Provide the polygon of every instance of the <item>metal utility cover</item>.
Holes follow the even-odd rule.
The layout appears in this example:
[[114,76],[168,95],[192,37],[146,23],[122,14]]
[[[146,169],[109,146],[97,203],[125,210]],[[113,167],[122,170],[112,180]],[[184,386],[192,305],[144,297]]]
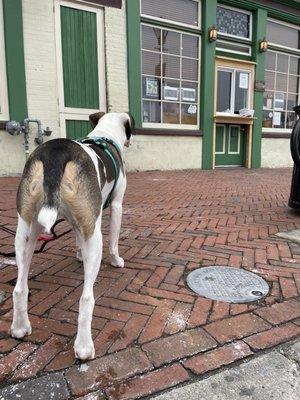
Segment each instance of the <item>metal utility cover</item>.
[[243,303],[256,301],[265,297],[269,291],[269,287],[265,280],[253,273],[240,269],[223,266],[212,266],[197,269],[191,272],[187,277],[187,284],[193,291],[202,296],[214,300],[233,303]]

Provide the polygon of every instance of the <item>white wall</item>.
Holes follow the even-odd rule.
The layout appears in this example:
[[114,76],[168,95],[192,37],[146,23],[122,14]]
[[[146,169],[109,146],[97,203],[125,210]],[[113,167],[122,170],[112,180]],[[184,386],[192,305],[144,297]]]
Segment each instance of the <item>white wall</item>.
[[184,137],[154,136],[138,135],[133,138],[132,144],[129,149],[126,150],[125,155],[126,169],[129,171],[166,170],[185,169],[201,169],[202,159],[202,138],[192,137]]
[[291,167],[293,163],[290,152],[290,139],[270,138],[263,138],[262,140],[261,159],[261,163],[263,168],[270,168]]

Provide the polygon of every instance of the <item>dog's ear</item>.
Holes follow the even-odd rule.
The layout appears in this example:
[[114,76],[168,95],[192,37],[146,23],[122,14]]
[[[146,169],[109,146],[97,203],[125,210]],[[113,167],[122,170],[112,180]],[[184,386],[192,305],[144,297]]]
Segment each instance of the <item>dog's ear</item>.
[[127,140],[130,140],[130,138],[134,131],[135,127],[135,121],[131,113],[127,112],[125,113],[128,117],[128,119],[126,119],[125,126],[125,131]]
[[106,113],[104,112],[96,112],[98,113],[91,114],[89,117],[89,119],[93,129],[96,127],[99,121]]

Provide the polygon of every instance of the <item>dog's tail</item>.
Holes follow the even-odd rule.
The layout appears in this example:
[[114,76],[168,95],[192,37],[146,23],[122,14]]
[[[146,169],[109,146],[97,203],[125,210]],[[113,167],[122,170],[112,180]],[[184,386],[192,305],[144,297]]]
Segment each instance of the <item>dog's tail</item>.
[[42,204],[41,210],[39,211],[37,219],[39,224],[45,229],[45,232],[50,233],[52,227],[56,221],[60,204],[60,186],[66,165],[71,158],[71,154],[69,150],[67,141],[62,139],[55,139],[45,143],[41,149],[39,157],[43,164],[44,177],[43,178],[43,186],[44,198]]
[[53,208],[50,208],[46,206],[44,206],[40,211],[37,218],[38,222],[44,229],[46,233],[50,233],[52,227],[56,221],[58,213],[57,209]]

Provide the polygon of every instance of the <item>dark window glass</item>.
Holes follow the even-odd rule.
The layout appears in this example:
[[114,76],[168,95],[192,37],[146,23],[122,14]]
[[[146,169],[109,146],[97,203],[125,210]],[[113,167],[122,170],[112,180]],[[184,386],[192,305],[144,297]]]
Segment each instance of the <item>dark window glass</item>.
[[230,112],[231,106],[231,88],[232,72],[219,70],[218,73],[218,80],[217,101],[217,111],[220,112]]
[[226,8],[218,5],[217,10],[217,28],[220,33],[227,34],[234,36],[246,38],[250,39],[250,15],[237,10]]
[[162,33],[162,51],[165,53],[180,55],[180,34],[176,32],[163,30]]

